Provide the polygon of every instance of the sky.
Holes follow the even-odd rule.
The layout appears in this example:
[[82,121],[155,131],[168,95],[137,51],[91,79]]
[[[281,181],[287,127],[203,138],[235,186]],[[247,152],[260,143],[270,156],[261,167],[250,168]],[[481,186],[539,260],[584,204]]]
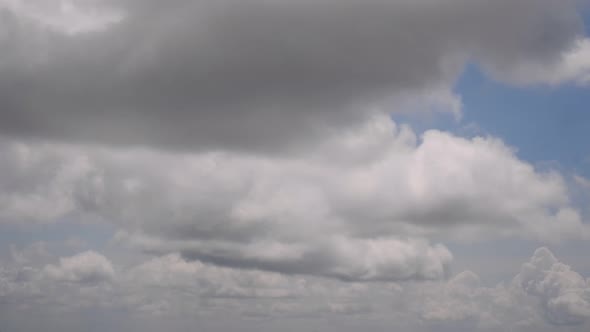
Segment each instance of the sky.
[[581,332],[590,329],[590,112],[590,8],[584,0],[147,0],[0,0],[0,331],[121,331],[130,332],[365,331],[446,332],[468,331]]

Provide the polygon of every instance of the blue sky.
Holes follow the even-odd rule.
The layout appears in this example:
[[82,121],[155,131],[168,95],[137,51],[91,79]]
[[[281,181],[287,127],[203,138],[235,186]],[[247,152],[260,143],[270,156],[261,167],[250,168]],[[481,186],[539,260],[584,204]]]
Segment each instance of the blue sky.
[[[468,65],[457,82],[454,90],[461,98],[463,103],[462,114],[460,120],[448,114],[393,114],[393,120],[403,123],[409,123],[418,133],[433,129],[449,131],[463,137],[485,136],[489,135],[502,139],[506,144],[515,149],[518,157],[534,165],[541,170],[557,170],[566,176],[572,183],[571,198],[588,219],[590,215],[588,204],[590,196],[585,190],[576,190],[572,178],[575,174],[590,178],[590,87],[571,83],[554,86],[549,85],[521,86],[503,83],[492,79],[475,65]],[[454,251],[462,253],[457,260],[457,269],[470,268],[490,277],[489,281],[494,282],[507,277],[510,270],[517,268],[519,264],[538,243],[509,240],[484,244],[452,245]],[[553,248],[586,273],[590,273],[590,261],[584,253],[590,251],[590,245],[586,240],[563,246]],[[497,266],[489,266],[488,261],[495,258]],[[496,269],[502,260],[505,269]],[[587,31],[590,24],[586,24]]]
[[[520,157],[534,164],[549,163],[556,167],[588,177],[590,176],[590,127],[590,89],[586,86],[570,83],[554,86],[547,85],[521,86],[510,85],[490,79],[473,64],[465,69],[454,90],[461,95],[464,104],[462,121],[458,124],[444,120],[442,128],[461,133],[461,126],[474,123],[485,133],[502,138],[507,144],[516,148]],[[586,10],[583,16],[586,34],[590,36],[590,11]]]
[[464,104],[463,123],[475,123],[486,133],[502,138],[506,143],[517,148],[519,157],[534,163],[547,162],[557,162],[562,167],[586,176],[590,175],[590,144],[590,114],[588,107],[590,103],[590,94],[588,88],[569,84],[557,87],[528,87],[520,88],[491,81],[471,66],[463,76],[455,89],[462,95]]
[[[460,135],[488,134],[501,138],[509,145],[517,149],[519,157],[532,163],[551,163],[556,167],[588,177],[590,173],[590,111],[590,90],[587,86],[571,83],[556,85],[539,84],[530,86],[523,86],[508,84],[492,79],[480,70],[477,65],[471,64],[466,67],[455,86],[454,91],[461,96],[463,104],[462,118],[459,122],[448,116],[442,115],[437,117],[418,115],[394,115],[394,119],[409,122],[420,131],[434,128],[452,131]],[[590,12],[587,8],[582,15],[586,34],[590,36]]]
[[[571,183],[571,199],[584,215],[586,219],[590,216],[590,208],[588,204],[590,196],[586,189],[576,188],[573,177],[577,175],[590,178],[590,88],[586,85],[568,83],[556,85],[540,84],[526,86],[511,84],[492,79],[475,64],[469,64],[465,69],[455,85],[454,90],[461,98],[463,105],[460,120],[449,114],[393,114],[394,121],[409,124],[419,133],[432,129],[449,131],[463,137],[485,136],[490,135],[501,139],[509,146],[515,149],[518,157],[532,164],[540,170],[555,170],[561,172]],[[538,243],[508,240],[504,241],[480,244],[452,244],[453,251],[461,253],[456,260],[456,269],[469,268],[489,277],[488,282],[496,282],[509,276],[509,271],[518,268],[519,264]],[[586,241],[579,241],[553,248],[586,274],[590,273],[590,261],[584,253],[590,251],[590,244]],[[584,18],[586,33],[590,33],[590,15],[586,14]],[[495,267],[489,264],[489,260],[496,260]],[[504,265],[504,269],[498,269],[497,265]]]
[[431,129],[449,130],[459,135],[471,136],[478,135],[490,135],[500,138],[510,146],[515,148],[519,157],[539,166],[549,166],[590,177],[590,137],[590,91],[587,87],[569,83],[558,86],[541,85],[521,87],[492,80],[472,64],[466,68],[455,86],[456,93],[460,95],[463,103],[462,116],[459,121],[445,114],[436,116],[412,115],[394,116],[394,120],[409,123],[420,131]]

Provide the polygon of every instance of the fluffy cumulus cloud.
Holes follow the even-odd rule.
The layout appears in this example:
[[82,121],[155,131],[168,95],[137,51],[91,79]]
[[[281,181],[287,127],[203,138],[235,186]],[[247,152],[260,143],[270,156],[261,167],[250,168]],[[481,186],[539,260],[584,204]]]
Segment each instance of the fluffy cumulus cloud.
[[[247,271],[186,260],[177,254],[147,259],[109,269],[109,283],[91,284],[82,288],[73,282],[54,284],[54,275],[45,272],[48,265],[13,262],[0,269],[0,308],[10,304],[19,312],[40,306],[50,305],[49,313],[62,316],[64,312],[76,313],[80,310],[123,310],[138,319],[142,317],[156,317],[160,320],[170,322],[194,319],[209,319],[228,312],[248,320],[272,322],[275,318],[288,319],[296,318],[320,322],[331,317],[360,322],[370,321],[384,323],[388,326],[402,328],[408,323],[422,331],[437,331],[451,329],[493,331],[504,331],[507,325],[522,331],[551,331],[558,327],[570,331],[585,331],[590,321],[588,310],[590,284],[568,266],[558,261],[547,248],[537,250],[529,262],[522,265],[522,270],[512,279],[491,287],[484,285],[479,276],[471,271],[462,272],[448,280],[416,284],[396,284],[381,282],[368,284],[339,282],[328,279],[306,276],[289,276],[265,271]],[[61,258],[59,268],[71,275],[88,275],[89,271],[105,270],[106,258],[96,253],[83,253],[71,257]]]
[[467,139],[438,131],[427,131],[420,139],[407,127],[397,125],[384,116],[370,121],[362,129],[338,134],[304,155],[290,158],[255,156],[226,152],[179,154],[149,151],[30,143],[6,143],[3,150],[9,161],[0,164],[4,171],[1,179],[6,185],[0,196],[4,208],[3,222],[54,222],[70,217],[107,221],[119,229],[116,240],[154,254],[181,253],[185,258],[226,266],[290,273],[317,275],[352,281],[439,279],[446,275],[453,255],[443,246],[424,239],[435,235],[442,239],[458,241],[473,241],[493,236],[516,237],[555,242],[565,239],[587,238],[588,230],[569,201],[565,182],[557,172],[542,172],[515,157],[514,152],[497,139],[482,137]]
[[[412,310],[427,324],[436,329],[452,328],[461,327],[467,330],[502,330],[507,326],[511,326],[521,330],[525,330],[543,325],[542,315],[523,294],[522,290],[510,284],[500,284],[494,287],[486,287],[480,280],[478,275],[470,271],[466,271],[457,275],[444,284],[428,285],[417,290],[413,289],[406,291]],[[415,292],[421,294],[416,297]]]
[[590,39],[589,38],[579,39],[571,49],[562,55],[555,66],[546,66],[535,64],[526,64],[515,69],[511,75],[513,80],[521,84],[531,84],[539,83],[553,85],[558,85],[564,82],[571,82],[583,86],[590,84]]
[[110,261],[103,256],[95,252],[89,251],[71,257],[61,258],[58,265],[47,265],[43,271],[53,280],[80,283],[93,283],[107,281],[111,279],[114,275],[114,270]]
[[412,304],[411,308],[428,324],[438,329],[447,327],[456,328],[460,326],[468,330],[479,330],[502,331],[508,326],[524,331],[563,328],[568,325],[571,330],[583,330],[589,321],[588,310],[588,280],[557,259],[547,248],[539,248],[529,262],[522,265],[521,272],[512,279],[493,287],[484,286],[479,276],[469,271],[462,272],[443,285],[438,284],[419,287],[420,296],[415,296],[416,289],[406,290],[406,295]]
[[519,276],[519,280],[522,286],[528,294],[539,298],[547,319],[554,324],[578,324],[582,323],[590,318],[590,279],[587,280],[568,266],[558,261],[552,253],[547,248],[541,248],[536,251],[530,262],[523,265],[522,270]]

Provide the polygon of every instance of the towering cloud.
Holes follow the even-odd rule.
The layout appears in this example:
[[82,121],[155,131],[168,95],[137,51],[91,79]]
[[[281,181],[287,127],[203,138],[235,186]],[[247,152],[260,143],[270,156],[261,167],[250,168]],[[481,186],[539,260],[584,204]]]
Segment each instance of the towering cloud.
[[547,319],[552,323],[560,325],[563,324],[581,324],[590,318],[590,285],[589,280],[585,280],[579,273],[572,271],[570,267],[558,261],[552,253],[546,248],[539,248],[529,262],[523,265],[522,270],[518,277],[518,279],[526,292],[531,295],[539,297]]
[[427,332],[454,329],[493,331],[503,331],[507,325],[514,326],[523,331],[553,331],[557,329],[571,331],[584,331],[590,321],[588,310],[590,284],[571,268],[558,260],[547,248],[540,248],[512,280],[507,280],[493,287],[486,286],[478,275],[470,271],[461,272],[448,280],[413,284],[394,284],[379,282],[366,284],[346,283],[308,276],[291,276],[261,271],[246,271],[185,260],[177,254],[168,255],[113,268],[109,260],[99,253],[87,252],[58,259],[58,265],[20,262],[0,268],[0,317],[8,310],[28,310],[45,306],[45,314],[60,315],[67,312],[79,314],[83,310],[106,312],[115,309],[123,310],[136,318],[155,317],[162,321],[182,321],[196,315],[207,320],[232,312],[247,319],[269,320],[280,318],[334,319],[345,322],[349,331],[351,322],[386,324],[391,327],[418,326]]

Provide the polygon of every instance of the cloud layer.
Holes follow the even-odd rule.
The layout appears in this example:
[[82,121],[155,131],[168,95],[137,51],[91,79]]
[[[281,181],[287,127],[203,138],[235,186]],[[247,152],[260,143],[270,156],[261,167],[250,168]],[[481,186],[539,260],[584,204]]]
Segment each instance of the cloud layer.
[[301,1],[288,0],[192,1],[70,1],[56,12],[55,1],[4,1],[1,42],[3,53],[0,62],[1,91],[0,134],[116,144],[149,145],[188,150],[218,148],[276,152],[302,148],[324,137],[327,131],[348,127],[371,116],[372,105],[388,106],[401,95],[429,95],[434,88],[448,91],[467,59],[476,62],[497,78],[517,82],[523,81],[511,76],[520,68],[529,68],[528,81],[551,81],[573,79],[570,66],[565,74],[551,74],[545,69],[559,65],[561,56],[575,46],[583,30],[574,1],[526,0],[363,1],[359,2],[343,0]]
[[8,143],[1,145],[3,154],[0,201],[3,223],[52,223],[69,218],[106,221],[118,229],[117,241],[153,254],[181,253],[185,258],[225,266],[331,277],[351,281],[439,279],[446,275],[453,256],[442,244],[431,244],[425,239],[434,236],[440,240],[470,242],[501,237],[515,237],[555,243],[568,239],[586,239],[589,233],[576,209],[571,206],[565,181],[557,171],[541,172],[516,157],[513,151],[498,140],[490,137],[463,138],[439,131],[428,131],[419,139],[408,127],[398,126],[385,115],[367,123],[361,128],[334,136],[304,156],[287,158],[254,156],[225,152],[190,154],[174,154],[145,150],[111,149],[36,143]]
[[[288,276],[268,272],[239,270],[184,260],[177,253],[113,268],[107,258],[95,252],[87,252],[59,259],[58,268],[55,264],[6,262],[0,271],[0,307],[5,308],[7,300],[21,310],[30,310],[40,305],[52,305],[48,311],[53,314],[74,314],[80,310],[124,310],[137,319],[145,315],[158,317],[163,321],[181,321],[190,317],[207,319],[230,310],[247,319],[270,321],[275,318],[317,320],[338,317],[343,320],[385,322],[391,327],[403,327],[405,322],[413,326],[421,326],[420,331],[438,331],[450,328],[470,330],[502,331],[509,325],[524,331],[550,331],[557,326],[569,326],[568,331],[583,331],[589,322],[590,282],[556,258],[547,248],[540,248],[513,279],[492,287],[484,286],[478,275],[469,271],[462,272],[447,281],[400,285],[388,283],[356,284],[342,283],[314,277]],[[46,272],[56,269],[69,276],[108,275],[107,283],[86,282],[87,278],[68,277],[66,283],[55,284],[55,274]],[[49,262],[58,258],[47,258]]]

